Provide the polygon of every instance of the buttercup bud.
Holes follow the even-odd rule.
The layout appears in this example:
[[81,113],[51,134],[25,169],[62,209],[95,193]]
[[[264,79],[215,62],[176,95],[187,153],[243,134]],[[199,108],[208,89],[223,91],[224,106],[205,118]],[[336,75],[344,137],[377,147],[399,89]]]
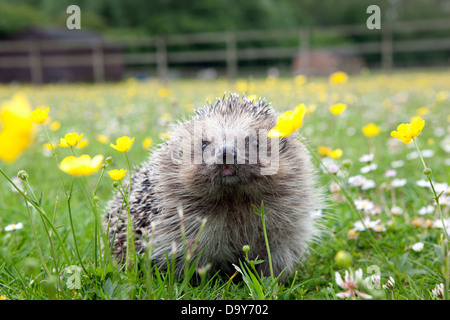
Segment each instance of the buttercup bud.
[[335,259],[335,261],[338,266],[344,268],[349,268],[352,263],[352,258],[351,254],[345,251],[340,251],[336,254]]
[[430,175],[432,172],[433,171],[429,168],[425,168],[423,172],[425,175]]
[[112,159],[113,160],[111,156],[108,156],[105,160],[106,164],[108,164],[112,163]]
[[112,184],[114,188],[117,188],[119,185],[118,181],[114,181]]
[[25,181],[28,179],[28,175],[26,171],[24,170],[20,170],[17,175],[19,178]]
[[244,245],[242,249],[243,249],[244,252],[248,252],[250,249],[249,245]]
[[345,159],[344,161],[343,159],[342,165],[346,168],[350,168],[352,165],[352,161],[349,159]]

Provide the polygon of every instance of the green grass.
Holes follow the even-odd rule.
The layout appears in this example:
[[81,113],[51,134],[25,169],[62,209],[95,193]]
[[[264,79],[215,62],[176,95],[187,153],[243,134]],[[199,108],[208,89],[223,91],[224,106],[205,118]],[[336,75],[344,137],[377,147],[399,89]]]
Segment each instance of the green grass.
[[[10,183],[0,176],[0,295],[8,299],[224,299],[339,299],[335,294],[342,291],[335,281],[335,271],[343,275],[348,268],[337,263],[334,258],[338,251],[347,251],[352,257],[351,270],[363,269],[364,277],[371,275],[370,268],[379,267],[382,285],[392,276],[396,283],[393,290],[371,290],[360,284],[361,290],[381,299],[435,299],[431,292],[437,284],[446,282],[442,233],[443,229],[425,226],[439,219],[437,211],[419,215],[421,207],[434,204],[431,189],[418,186],[416,182],[426,178],[420,158],[410,159],[416,149],[390,137],[390,132],[420,112],[427,123],[417,140],[421,150],[432,150],[435,155],[424,159],[433,172],[431,178],[436,183],[448,183],[450,170],[449,160],[450,128],[450,93],[449,72],[429,72],[385,74],[367,74],[350,77],[348,84],[330,85],[327,78],[312,78],[300,87],[291,78],[224,81],[179,80],[170,82],[167,96],[158,81],[138,82],[131,80],[119,84],[88,85],[0,86],[0,101],[10,99],[15,92],[25,92],[34,109],[44,104],[50,107],[51,121],[60,121],[62,127],[49,133],[52,140],[57,141],[69,132],[83,133],[89,144],[82,150],[74,149],[77,154],[112,156],[113,161],[106,170],[128,168],[125,156],[108,146],[119,136],[137,137],[128,154],[132,166],[137,165],[149,156],[142,144],[145,137],[152,137],[154,147],[162,141],[160,134],[170,131],[170,124],[192,113],[193,107],[197,108],[231,90],[264,97],[279,111],[291,109],[301,103],[316,106],[314,113],[306,115],[300,133],[314,152],[320,146],[343,149],[343,156],[333,161],[342,169],[334,176],[320,169],[320,184],[327,190],[328,206],[322,213],[322,234],[311,246],[310,252],[298,269],[285,283],[279,284],[270,277],[262,278],[253,269],[254,261],[235,261],[240,270],[233,279],[216,274],[194,276],[195,266],[187,265],[184,275],[177,277],[170,271],[156,270],[145,256],[137,258],[140,269],[127,271],[95,254],[99,241],[95,242],[94,213],[83,190],[82,180],[89,194],[96,188],[101,170],[84,180],[75,179],[70,204],[73,221],[73,233],[69,219],[68,202],[61,186],[61,178],[54,159],[42,146],[47,141],[44,131],[38,128],[33,144],[13,163],[0,163],[0,168],[12,179],[22,169],[28,173],[28,181],[47,216],[43,218],[30,203],[26,207],[23,195],[12,191]],[[373,220],[379,219],[385,231],[358,231],[356,239],[349,238],[348,233],[361,217],[352,203],[360,197],[381,206],[381,213],[374,215],[361,214]],[[97,190],[99,214],[113,194],[112,181],[105,172]],[[408,180],[404,186],[390,190],[390,180],[383,174],[399,159],[405,164],[397,169],[397,178]],[[73,275],[66,267],[81,266],[72,234],[76,235],[78,251],[85,270],[80,270],[80,288],[75,289],[68,287]],[[377,187],[366,190],[348,185],[348,177],[360,175],[375,181]],[[375,171],[363,175],[359,170],[367,164],[359,162],[360,156],[374,152]],[[371,121],[381,127],[381,132],[373,138],[365,138],[360,129]],[[349,105],[343,115],[335,116],[327,108],[338,101]],[[330,186],[338,180],[347,192],[331,193]],[[23,222],[23,228],[12,232],[3,230],[7,225]],[[56,148],[59,161],[72,153],[68,149]],[[417,242],[424,242],[424,249],[418,253],[410,248]],[[95,139],[100,133],[110,138],[107,144]],[[390,209],[395,205],[403,209],[400,215],[392,214]],[[66,186],[70,186],[72,178],[63,172],[62,176]],[[441,209],[447,219],[450,207],[444,204]],[[313,161],[320,168],[319,158],[327,164],[328,159],[319,156]],[[32,219],[36,232],[36,243],[29,215]],[[450,197],[448,188],[443,196]],[[38,252],[41,247],[43,260]]]

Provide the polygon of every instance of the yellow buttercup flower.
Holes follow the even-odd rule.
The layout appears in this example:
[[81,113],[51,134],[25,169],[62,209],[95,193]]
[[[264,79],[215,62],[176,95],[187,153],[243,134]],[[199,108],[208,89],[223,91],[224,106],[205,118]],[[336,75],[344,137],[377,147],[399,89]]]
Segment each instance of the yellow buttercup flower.
[[124,178],[127,171],[126,169],[119,169],[121,170],[113,169],[115,170],[108,171],[109,176],[110,174],[111,179],[115,181],[119,181],[123,179]]
[[320,146],[319,145],[318,150],[319,155],[326,157],[330,157],[334,159],[336,159],[340,158],[343,154],[343,150],[338,148],[338,149],[333,150],[329,147],[325,146]]
[[152,139],[151,137],[147,137],[143,140],[142,145],[144,149],[148,149],[151,145],[153,140]]
[[447,100],[448,99],[448,95],[445,91],[441,91],[437,93],[435,99],[437,103],[441,103]]
[[96,140],[97,138],[97,141],[103,144],[104,144],[108,143],[109,139],[106,135],[102,134],[98,134],[100,135],[97,135]]
[[164,133],[160,133],[159,136],[161,139],[165,140],[169,140],[170,138],[170,132],[162,132]]
[[369,124],[363,127],[362,130],[363,134],[367,137],[369,138],[374,136],[378,135],[380,131],[380,127],[376,125],[373,123],[369,123]]
[[316,111],[317,107],[315,104],[313,104],[309,105],[307,108],[306,106],[305,113],[307,115],[314,113]]
[[131,147],[133,143],[135,138],[133,137],[131,140],[128,136],[125,136],[117,138],[116,143],[116,145],[115,145],[111,143],[110,146],[120,152],[127,152]]
[[295,84],[299,86],[301,86],[307,82],[307,77],[304,75],[299,75],[294,78],[294,80]]
[[52,151],[55,147],[55,143],[50,144],[50,142],[49,144],[48,142],[44,144],[43,147],[46,151],[47,150]]
[[47,119],[49,111],[49,110],[48,106],[47,108],[40,108],[35,110],[31,112],[31,120],[36,124],[43,124]]
[[86,147],[89,143],[89,140],[88,139],[84,139],[80,141],[77,146],[78,149],[82,149]]
[[65,137],[60,139],[60,144],[57,145],[64,148],[67,147],[76,147],[82,138],[83,136],[83,134],[79,134],[75,132],[71,133],[69,133],[64,136]]
[[334,114],[335,115],[339,115],[343,113],[346,109],[347,107],[347,105],[342,103],[338,103],[338,104],[333,105],[329,108],[330,112]]
[[279,118],[277,119],[276,126],[269,131],[267,135],[269,137],[285,137],[291,135],[294,131],[298,129],[302,126],[303,120],[306,110],[305,104],[301,104],[296,107],[294,111],[289,110],[281,114]]
[[345,83],[346,83],[348,79],[348,75],[344,72],[341,71],[333,73],[329,76],[329,80],[332,84]]
[[398,126],[396,131],[391,131],[391,136],[400,140],[404,143],[407,144],[409,143],[415,138],[419,135],[425,124],[425,120],[423,120],[419,117],[417,117],[410,123],[403,123]]
[[0,160],[11,162],[13,161],[28,148],[34,136],[35,128],[31,119],[31,107],[29,102],[25,95],[18,93],[9,100],[0,103]]
[[55,121],[51,123],[50,126],[50,130],[52,131],[56,131],[60,129],[61,125],[60,121]]
[[170,93],[170,89],[166,87],[163,87],[158,90],[158,96],[163,97],[161,98],[165,98],[168,97]]
[[416,112],[417,116],[422,117],[430,113],[430,108],[426,106],[424,107],[418,108]]
[[330,147],[324,146],[320,146],[319,145],[318,150],[319,155],[324,156],[329,156],[331,154],[332,150]]
[[60,164],[60,169],[64,172],[74,176],[85,176],[90,175],[94,173],[101,167],[103,159],[103,155],[98,155],[91,159],[90,155],[81,155],[81,157],[69,156],[63,159]]
[[331,158],[336,159],[340,158],[343,154],[343,150],[341,149],[336,149],[332,151],[329,155]]
[[246,92],[247,90],[248,84],[247,86],[247,81],[243,80],[237,80],[236,85],[237,91],[242,92]]

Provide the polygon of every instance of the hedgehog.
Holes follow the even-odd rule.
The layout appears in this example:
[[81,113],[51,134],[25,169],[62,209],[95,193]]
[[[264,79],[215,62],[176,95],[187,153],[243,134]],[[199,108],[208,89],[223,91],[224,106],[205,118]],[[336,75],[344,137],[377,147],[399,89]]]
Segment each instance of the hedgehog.
[[[295,135],[279,138],[267,138],[267,132],[275,126],[278,115],[265,99],[250,99],[231,92],[197,110],[192,117],[178,121],[172,131],[169,139],[151,151],[148,159],[137,168],[131,178],[130,209],[136,252],[143,255],[151,242],[151,260],[158,268],[167,269],[167,256],[176,255],[176,272],[183,273],[185,244],[197,243],[197,250],[190,253],[198,266],[207,266],[212,270],[227,274],[235,272],[235,266],[245,257],[264,261],[257,265],[258,272],[266,276],[271,274],[261,218],[254,210],[263,204],[266,230],[274,275],[282,274],[281,279],[286,279],[305,256],[312,241],[317,238],[318,230],[315,212],[321,209],[323,201],[317,182],[315,170],[306,147]],[[121,193],[117,193],[107,206],[105,221],[105,227],[109,233],[113,253],[119,262],[124,262],[127,248],[126,226],[127,216]],[[249,249],[246,254],[243,250],[244,246]]]

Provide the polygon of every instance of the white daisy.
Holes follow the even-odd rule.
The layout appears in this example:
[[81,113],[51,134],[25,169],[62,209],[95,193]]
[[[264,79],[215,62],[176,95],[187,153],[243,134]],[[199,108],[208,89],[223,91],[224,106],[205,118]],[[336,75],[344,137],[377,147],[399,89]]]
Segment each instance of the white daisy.
[[377,164],[373,163],[372,163],[369,165],[365,166],[360,169],[360,172],[364,174],[374,171],[378,168]]
[[401,207],[397,206],[393,206],[391,209],[391,213],[395,215],[401,215],[403,213],[403,209]]
[[423,242],[419,242],[415,243],[411,248],[416,252],[419,252],[423,250],[424,244]]
[[384,176],[387,178],[395,177],[397,175],[397,171],[394,169],[389,169],[385,172]]
[[433,213],[435,211],[435,207],[431,205],[426,205],[428,206],[425,206],[419,209],[418,214],[420,215],[424,215],[429,213]]
[[405,185],[406,185],[407,181],[406,179],[393,179],[391,182],[391,187],[395,188],[402,187]]
[[434,155],[434,151],[430,149],[425,149],[421,151],[423,159],[424,158],[432,158]]
[[357,175],[348,178],[348,183],[353,186],[358,187],[363,185],[367,180],[368,179],[361,175]]
[[362,190],[367,190],[372,189],[376,187],[376,185],[375,181],[371,180],[367,179],[369,180],[366,180],[365,182],[361,187]]
[[399,160],[391,162],[391,167],[394,168],[399,168],[404,166],[404,161],[402,160]]
[[353,222],[354,230],[357,231],[363,231],[367,229],[371,229],[375,230],[378,226],[380,222],[380,219],[373,221],[368,217],[367,216],[364,220],[364,224],[361,220],[359,220],[354,223]]
[[355,205],[357,209],[361,211],[368,212],[374,209],[375,206],[373,202],[369,200],[360,198],[355,200],[354,201]]
[[361,156],[359,159],[359,161],[365,163],[372,162],[374,158],[374,154],[372,153],[368,154],[366,154]]
[[11,224],[5,227],[4,230],[7,231],[11,231],[18,230],[23,228],[23,224],[21,222],[16,224]]

